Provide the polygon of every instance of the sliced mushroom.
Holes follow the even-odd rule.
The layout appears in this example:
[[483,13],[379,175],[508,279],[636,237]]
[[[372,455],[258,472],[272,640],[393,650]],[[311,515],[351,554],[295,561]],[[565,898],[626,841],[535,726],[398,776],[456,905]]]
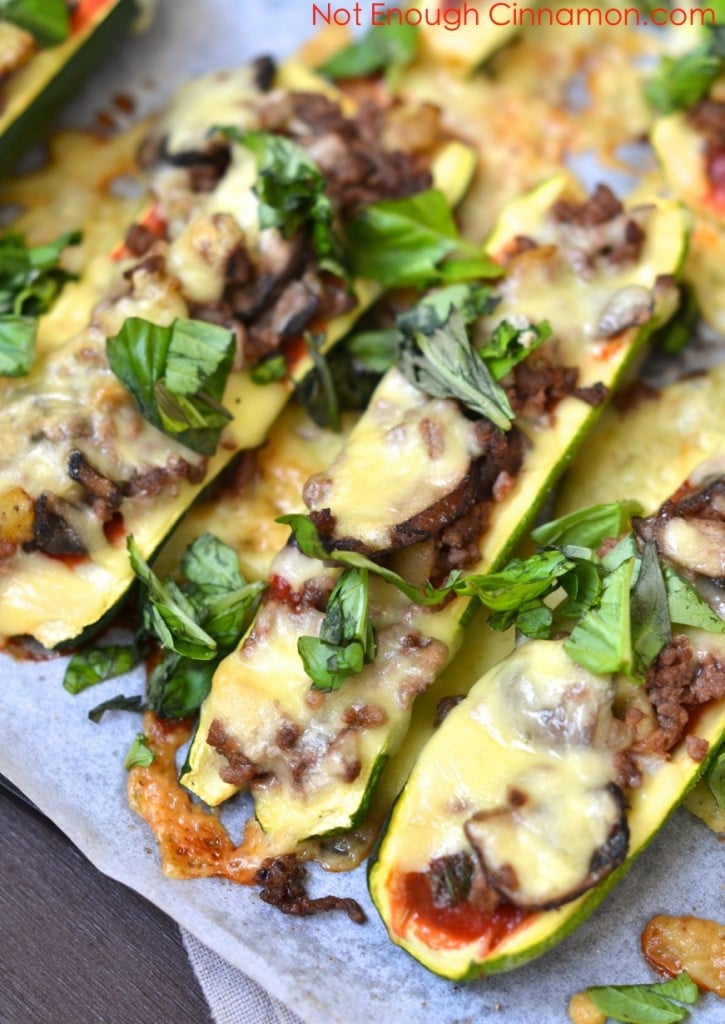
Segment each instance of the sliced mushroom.
[[676,517],[662,523],[657,539],[657,547],[661,554],[674,563],[692,572],[716,579],[725,577],[725,522],[719,522],[707,519],[687,519]]
[[81,484],[89,496],[93,499],[91,503],[94,511],[103,522],[109,519],[120,509],[123,499],[123,493],[119,486],[101,473],[90,464],[83,453],[77,449],[73,449],[70,454],[68,462],[68,475],[75,481]]
[[597,329],[598,336],[604,338],[610,338],[633,326],[641,326],[649,322],[653,314],[655,305],[654,296],[651,290],[641,285],[631,285],[621,289],[613,295],[605,307],[600,317]]
[[47,554],[56,556],[73,555],[88,555],[87,546],[76,529],[71,524],[68,517],[73,514],[73,508],[69,503],[49,492],[43,492],[37,499],[35,505],[35,517],[33,527],[33,545]]
[[624,795],[613,782],[593,789],[581,782],[577,762],[549,762],[523,772],[509,788],[507,805],[476,813],[465,825],[465,833],[479,859],[490,885],[514,905],[529,910],[552,909],[572,900],[597,884],[623,862],[627,853],[629,836]]

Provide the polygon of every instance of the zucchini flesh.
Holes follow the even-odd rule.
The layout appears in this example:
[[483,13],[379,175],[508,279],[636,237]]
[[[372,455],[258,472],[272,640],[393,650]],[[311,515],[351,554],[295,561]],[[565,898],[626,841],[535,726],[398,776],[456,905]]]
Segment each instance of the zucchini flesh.
[[[22,552],[7,561],[0,585],[0,636],[30,635],[49,648],[76,639],[109,616],[134,580],[122,535],[107,537],[87,507],[78,510],[91,533],[90,557],[77,564],[37,552]],[[28,437],[27,418],[38,417],[49,402],[52,408],[92,408],[95,402],[129,402],[118,394],[118,383],[101,362],[85,381],[77,372],[78,355],[88,348],[98,348],[98,325],[107,336],[116,332],[127,315],[141,316],[161,324],[187,314],[185,300],[175,289],[152,289],[145,298],[124,297],[99,312],[94,326],[54,353],[26,379],[2,392],[8,417],[13,418],[15,438]],[[163,493],[151,504],[123,504],[124,534],[133,534],[144,558],[150,558],[201,490],[239,451],[260,445],[288,398],[293,386],[290,380],[258,387],[247,372],[231,374],[223,401],[234,417],[216,454],[210,459],[202,483],[180,478],[177,493]],[[188,88],[162,123],[170,137],[203,142],[209,129],[223,114],[231,124],[234,116],[248,117],[238,97],[252,86],[251,72],[246,68],[234,74],[210,76]],[[243,159],[228,172],[215,194],[195,196],[185,221],[174,206],[174,185],[160,200],[169,203],[170,247],[179,244],[195,213],[216,213],[220,209],[238,215],[243,225],[252,212],[256,232],[256,199],[252,191],[254,181]],[[9,459],[0,469],[0,492],[19,485],[32,492],[33,464],[45,475],[44,488],[63,496],[71,486],[58,448],[47,440],[27,458]],[[431,156],[433,182],[454,205],[467,187],[475,163],[471,150],[458,142],[442,142]],[[328,349],[349,330],[357,315],[381,293],[376,282],[358,280],[353,284],[358,306],[326,324],[324,348]],[[190,452],[143,423],[136,440],[129,440],[125,450],[142,463],[151,450],[188,460]],[[291,62],[278,70],[280,88],[330,91],[330,87],[304,68]],[[301,379],[313,365],[306,354],[294,362],[293,378]],[[57,395],[56,381],[68,380],[67,394]],[[237,187],[242,179],[247,182],[244,191]],[[119,273],[129,264],[120,262]]]
[[[319,696],[320,710],[311,711],[310,685],[296,649],[297,637],[318,633],[322,616],[319,611],[291,612],[273,596],[238,649],[218,668],[180,781],[212,806],[232,796],[244,784],[231,778],[227,757],[205,741],[215,722],[244,756],[259,764],[264,773],[259,783],[251,782],[257,819],[281,849],[293,849],[303,839],[351,828],[363,813],[383,761],[399,748],[410,721],[410,702],[401,697],[400,675],[414,674],[419,690],[429,685],[457,650],[469,605],[462,597],[437,610],[419,608],[378,580],[371,581],[371,608],[384,608],[380,622],[417,636],[444,656],[424,673],[399,651],[384,651],[363,673],[346,681],[337,692]],[[507,209],[489,247],[495,255],[520,234],[543,242],[542,247],[511,262],[508,275],[498,287],[502,297],[494,318],[480,325],[484,331],[506,317],[521,313],[534,323],[547,316],[568,364],[579,366],[582,387],[601,381],[613,389],[653,328],[673,311],[673,296],[668,286],[660,293],[652,320],[644,327],[625,329],[603,347],[596,339],[596,325],[611,296],[632,284],[653,289],[658,277],[675,273],[681,261],[686,237],[684,217],[677,204],[658,201],[648,211],[646,241],[638,262],[580,280],[552,243],[557,233],[548,212],[568,187],[565,177],[548,181]],[[504,562],[598,411],[572,397],[561,401],[551,422],[525,424],[529,442],[521,470],[507,495],[495,506],[480,545],[481,561],[472,571],[485,571]],[[360,456],[359,486],[349,500],[364,510],[370,490],[385,488],[385,481],[370,474],[372,464],[385,465],[385,451],[378,448],[368,424],[377,416],[376,396],[351,437],[370,436],[372,448]],[[288,550],[272,569],[273,591],[276,572],[300,580],[315,576],[314,562]],[[357,729],[354,743],[344,724],[356,721],[354,708],[371,704],[384,709],[384,721],[371,728]],[[291,725],[301,739],[292,744],[295,754],[273,749],[276,732]],[[315,766],[296,773],[293,760],[305,748]],[[358,770],[352,779],[343,779],[346,744],[348,759]],[[404,557],[416,561],[415,544]],[[393,387],[387,377],[379,388]],[[315,743],[323,753],[314,758]]]
[[63,43],[36,53],[25,66],[12,75],[5,90],[6,102],[0,117],[0,175],[9,173],[22,154],[49,129],[52,119],[85,79],[117,46],[120,38],[130,30],[139,14],[136,0],[105,0],[92,6],[91,13]]

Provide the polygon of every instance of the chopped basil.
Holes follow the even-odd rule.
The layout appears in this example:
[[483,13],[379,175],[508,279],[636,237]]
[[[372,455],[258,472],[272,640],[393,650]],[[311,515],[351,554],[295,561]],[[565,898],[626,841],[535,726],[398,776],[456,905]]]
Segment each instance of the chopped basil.
[[402,24],[375,25],[363,36],[340,51],[318,68],[321,73],[335,80],[341,80],[367,76],[380,71],[386,71],[386,77],[389,87],[395,88],[400,72],[415,59],[418,50],[420,34],[416,25]]
[[349,335],[324,358],[316,345],[311,352],[315,366],[295,388],[297,398],[314,421],[320,426],[335,428],[339,423],[339,415],[344,410],[362,410],[366,408],[380,378],[398,360],[400,347],[407,336],[412,337],[416,330],[429,331],[445,323],[452,309],[458,310],[467,324],[494,309],[498,300],[485,285],[456,284],[429,292],[412,308],[399,315],[394,328],[363,331]]
[[160,326],[140,318],[128,318],[116,336],[107,339],[106,350],[110,367],[135,399],[145,419],[196,452],[209,455],[215,453],[223,427],[233,418],[221,404],[235,349],[234,335],[229,330],[201,321],[178,318],[169,326]]
[[531,531],[531,538],[541,546],[558,546],[577,545],[592,549],[598,548],[606,538],[616,538],[629,526],[630,516],[643,513],[639,502],[621,501],[591,506],[565,515],[540,526]]
[[143,628],[156,637],[166,649],[196,660],[210,660],[217,652],[217,642],[198,624],[195,606],[172,579],[164,583],[156,576],[141,556],[133,536],[128,536],[127,544],[131,565],[136,575],[145,587],[145,602],[143,608]]
[[671,625],[666,588],[662,568],[660,564],[655,543],[648,540],[643,550],[638,573],[631,595],[631,634],[633,666],[639,674],[643,675],[662,649],[671,640]]
[[368,615],[368,573],[366,569],[349,568],[343,572],[330,595],[319,637],[307,636],[299,637],[298,650],[306,671],[315,689],[329,691],[338,689],[348,677],[359,673],[363,667],[374,659],[376,651],[374,631]]
[[154,753],[149,744],[148,740],[144,734],[140,733],[133,739],[123,763],[127,771],[136,766],[147,767],[153,763],[155,757]]
[[493,378],[485,362],[471,345],[463,318],[454,310],[444,325],[429,334],[419,331],[411,338],[406,338],[401,345],[398,366],[406,378],[418,388],[431,396],[445,398],[456,398],[467,408],[487,418],[502,431],[510,429],[514,415],[506,394]]
[[287,368],[285,359],[283,355],[277,355],[269,358],[255,366],[251,372],[251,378],[254,383],[258,385],[264,385],[279,381],[284,380],[287,375]]
[[306,347],[314,367],[296,387],[297,398],[317,425],[336,431],[340,431],[340,403],[336,378],[332,364],[321,350],[324,336],[309,333],[305,335]]
[[97,684],[129,672],[139,662],[139,652],[135,645],[108,645],[103,647],[89,647],[74,654],[66,668],[63,681],[64,688],[71,694],[77,694]]
[[346,227],[345,240],[353,273],[357,276],[378,281],[387,288],[406,286],[421,288],[444,279],[442,261],[457,254],[466,257],[464,279],[483,279],[499,277],[503,271],[481,248],[460,237],[448,203],[440,190],[430,189],[405,198],[388,200],[369,205]]
[[603,675],[616,672],[631,673],[632,658],[630,602],[630,590],[635,569],[635,559],[628,559],[604,579],[601,600],[597,606],[588,610],[575,625],[569,637],[564,643],[564,649],[574,662],[591,671]]
[[547,547],[524,560],[515,558],[498,571],[467,576],[455,571],[438,589],[427,583],[420,589],[389,569],[354,551],[326,550],[310,518],[294,513],[276,520],[291,527],[300,550],[309,557],[372,572],[421,606],[436,606],[453,594],[475,599],[490,610],[489,624],[500,631],[514,626],[528,637],[549,638],[554,630],[570,633],[563,646],[573,661],[598,674],[622,673],[638,680],[671,637],[671,623],[690,625],[713,632],[725,632],[725,624],[686,581],[682,580],[669,565],[661,565],[654,544],[648,544],[641,555],[631,532],[601,558],[596,554],[610,527],[618,535],[628,516],[640,511],[638,504],[622,502],[596,506],[546,524],[533,532],[536,539],[547,541]]
[[31,33],[39,46],[52,46],[62,42],[70,35],[70,17],[68,5],[65,0],[0,0],[0,17],[13,23]]
[[693,586],[681,577],[670,566],[665,566],[663,570],[667,593],[671,621],[682,626],[688,626],[718,633],[725,633],[725,623],[699,595]]
[[159,663],[150,673],[147,685],[147,706],[162,718],[184,717],[197,711],[210,691],[213,675],[219,663],[220,657],[210,661],[196,661],[177,655],[172,652],[166,652]]
[[210,533],[205,533],[190,545],[181,563],[181,572],[185,581],[180,585],[168,578],[163,584],[140,558],[132,538],[128,541],[132,565],[145,587],[141,630],[156,637],[164,649],[162,657],[149,676],[146,705],[163,717],[179,717],[193,713],[209,692],[212,676],[221,659],[236,646],[254,612],[263,584],[246,582],[240,570],[236,553]]
[[143,698],[137,695],[133,696],[118,695],[103,702],[92,709],[88,712],[88,716],[91,721],[98,723],[106,712],[115,710],[132,712],[136,713],[144,710],[145,706]]
[[722,58],[713,53],[709,43],[703,43],[690,52],[677,58],[666,56],[662,58],[656,75],[645,84],[645,94],[651,105],[662,114],[668,114],[678,110],[691,108],[704,97],[715,80],[719,77],[722,66]]
[[661,114],[669,114],[675,111],[690,109],[706,96],[711,86],[721,74],[725,66],[725,3],[721,0],[712,0],[707,7],[715,13],[714,24],[705,24],[702,30],[702,41],[692,50],[677,57],[663,56],[655,74],[645,85],[645,95],[651,105]]
[[508,321],[504,320],[497,325],[488,341],[476,350],[485,362],[495,380],[500,381],[516,365],[524,359],[551,335],[551,328],[548,322],[544,321],[537,325],[529,324],[523,327],[517,327]]
[[311,231],[313,247],[320,267],[342,278],[347,278],[347,271],[343,265],[341,246],[333,228],[334,211],[326,190],[326,181],[319,169],[302,147],[283,136],[259,131],[241,131],[233,126],[218,126],[215,130],[254,153],[258,168],[258,179],[254,189],[260,201],[259,220],[260,228],[277,227],[285,238],[292,238],[305,228]]
[[631,1024],[675,1024],[688,1016],[687,1010],[677,1003],[695,1004],[699,996],[699,989],[686,972],[682,972],[675,978],[666,982],[645,985],[607,986],[589,987],[587,991],[598,1009],[609,1018]]
[[77,232],[68,232],[49,244],[28,247],[23,236],[17,233],[8,233],[0,238],[0,376],[14,377],[27,375],[34,360],[38,317],[50,309],[65,283],[74,277],[58,266],[63,249],[80,241],[82,236]]
[[7,315],[0,315],[0,377],[15,377],[28,375],[35,357],[35,347],[37,332],[37,320],[33,317]]

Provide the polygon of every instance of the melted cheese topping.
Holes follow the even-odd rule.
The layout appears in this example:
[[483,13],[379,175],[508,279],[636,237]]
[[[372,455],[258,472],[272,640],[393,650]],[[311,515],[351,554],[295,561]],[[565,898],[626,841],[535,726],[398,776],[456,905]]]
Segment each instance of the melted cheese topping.
[[[406,795],[389,838],[397,868],[402,871],[425,871],[430,860],[467,848],[463,826],[477,812],[507,806],[509,788],[522,786],[528,772],[555,772],[561,801],[579,800],[582,790],[599,789],[613,777],[612,753],[586,745],[595,731],[597,717],[611,700],[614,691],[611,680],[596,676],[570,661],[559,643],[538,641],[522,645],[506,660],[489,671],[471,691],[466,701],[450,712],[443,725],[426,746],[406,788]],[[571,845],[580,841],[573,834]]]
[[311,509],[329,508],[336,520],[335,534],[339,537],[353,537],[369,548],[383,550],[389,548],[393,528],[452,492],[465,476],[473,459],[482,453],[475,436],[474,424],[463,416],[457,403],[451,400],[431,399],[412,385],[396,370],[390,370],[375,392],[370,407],[353,430],[342,451],[329,470],[308,487]]

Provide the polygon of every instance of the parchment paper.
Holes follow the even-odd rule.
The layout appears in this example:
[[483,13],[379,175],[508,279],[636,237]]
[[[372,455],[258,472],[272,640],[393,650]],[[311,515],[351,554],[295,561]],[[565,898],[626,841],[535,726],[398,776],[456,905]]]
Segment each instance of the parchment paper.
[[[367,898],[363,870],[346,875],[314,874],[312,892],[355,896],[369,912],[368,924],[357,927],[338,914],[300,920],[286,918],[260,901],[255,891],[216,880],[181,882],[163,878],[151,834],[126,806],[123,757],[140,724],[135,716],[108,714],[99,726],[86,719],[89,708],[115,693],[143,692],[140,673],[71,698],[61,687],[64,660],[22,664],[0,655],[0,771],[25,792],[102,871],[143,894],[203,942],[294,1009],[309,1024],[409,1021],[413,1024],[459,1024],[490,1019],[505,1024],[563,1024],[569,995],[591,984],[632,983],[654,980],[639,951],[639,934],[646,920],[656,912],[723,917],[722,849],[713,833],[685,812],[678,812],[590,921],[545,957],[513,973],[470,985],[456,985],[433,976],[387,940],[384,928]],[[86,123],[117,94],[132,91],[139,99],[138,114],[153,108],[185,78],[212,68],[233,65],[264,51],[284,55],[311,32],[311,4],[278,0],[162,0],[153,31],[119,50],[113,65],[95,79],[66,117],[72,124]],[[703,1024],[722,1019],[722,1004],[708,996],[694,1009],[693,1018]]]

